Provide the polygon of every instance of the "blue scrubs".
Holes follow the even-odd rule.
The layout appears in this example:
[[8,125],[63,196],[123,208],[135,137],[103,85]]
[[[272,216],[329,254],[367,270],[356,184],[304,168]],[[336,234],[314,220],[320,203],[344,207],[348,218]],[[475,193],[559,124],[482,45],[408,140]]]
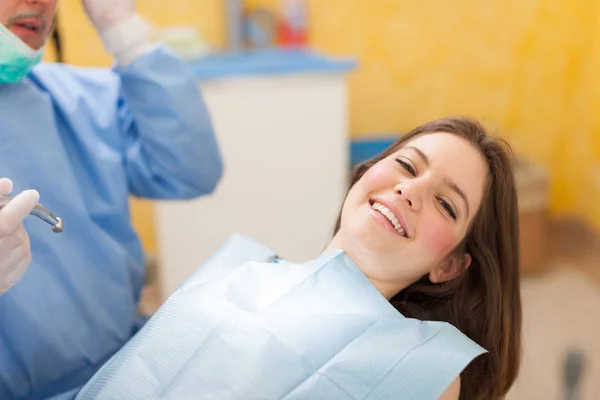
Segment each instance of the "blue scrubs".
[[144,277],[144,262],[141,244],[130,222],[128,195],[159,199],[186,199],[212,193],[222,173],[222,161],[208,113],[191,70],[167,49],[158,45],[128,67],[109,69],[94,69],[42,63],[22,83],[0,86],[0,176],[14,180],[14,193],[31,188],[39,190],[41,203],[65,222],[65,231],[59,234],[53,233],[48,224],[30,216],[24,223],[31,239],[32,263],[21,281],[0,299],[0,399],[71,399],[107,359],[124,345],[139,328],[141,319],[136,310]]

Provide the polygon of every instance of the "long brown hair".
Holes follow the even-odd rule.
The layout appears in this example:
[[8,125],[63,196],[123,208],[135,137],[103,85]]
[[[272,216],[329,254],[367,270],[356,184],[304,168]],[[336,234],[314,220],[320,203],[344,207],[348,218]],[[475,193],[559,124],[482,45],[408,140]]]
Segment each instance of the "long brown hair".
[[[465,237],[452,253],[459,255],[471,254],[472,264],[453,280],[440,284],[434,284],[426,276],[404,289],[390,300],[391,304],[406,317],[449,322],[489,352],[474,360],[461,374],[461,399],[499,399],[504,397],[517,377],[520,362],[522,314],[520,292],[519,267],[518,208],[511,147],[501,138],[489,135],[480,123],[468,118],[451,117],[438,120],[425,124],[400,137],[396,142],[379,155],[356,166],[350,176],[349,189],[376,163],[395,152],[417,136],[434,133],[450,133],[465,139],[481,152],[488,165],[488,176],[480,208],[472,221]],[[341,219],[341,211],[335,227],[335,233],[339,230]]]

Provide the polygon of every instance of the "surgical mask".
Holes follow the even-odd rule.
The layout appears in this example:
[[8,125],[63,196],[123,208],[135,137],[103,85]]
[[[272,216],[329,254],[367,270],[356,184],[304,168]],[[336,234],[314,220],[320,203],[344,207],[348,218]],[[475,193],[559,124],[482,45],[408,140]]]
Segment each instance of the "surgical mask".
[[2,24],[0,24],[0,84],[12,83],[16,83],[22,80],[32,69],[36,65],[41,61],[44,51],[43,47],[38,50],[34,50],[25,43],[17,36]]

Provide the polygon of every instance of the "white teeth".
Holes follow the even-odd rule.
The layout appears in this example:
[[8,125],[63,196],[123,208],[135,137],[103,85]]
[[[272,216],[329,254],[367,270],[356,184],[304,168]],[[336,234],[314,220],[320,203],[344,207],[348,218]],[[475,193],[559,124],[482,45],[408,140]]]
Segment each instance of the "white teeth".
[[403,236],[407,237],[407,236],[399,222],[398,218],[396,217],[390,209],[378,202],[374,202],[372,205],[373,209],[377,210],[383,215],[391,222],[395,229],[397,231]]

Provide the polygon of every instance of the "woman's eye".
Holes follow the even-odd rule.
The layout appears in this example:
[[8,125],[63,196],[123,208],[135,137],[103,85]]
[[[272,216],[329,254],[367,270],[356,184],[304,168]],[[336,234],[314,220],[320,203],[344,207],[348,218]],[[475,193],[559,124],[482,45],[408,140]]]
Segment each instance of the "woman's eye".
[[455,212],[448,202],[442,199],[439,199],[439,201],[442,206],[453,220],[457,220],[457,217]]
[[401,159],[396,159],[397,162],[408,172],[413,176],[416,176],[416,172],[414,168],[408,163],[405,161]]

